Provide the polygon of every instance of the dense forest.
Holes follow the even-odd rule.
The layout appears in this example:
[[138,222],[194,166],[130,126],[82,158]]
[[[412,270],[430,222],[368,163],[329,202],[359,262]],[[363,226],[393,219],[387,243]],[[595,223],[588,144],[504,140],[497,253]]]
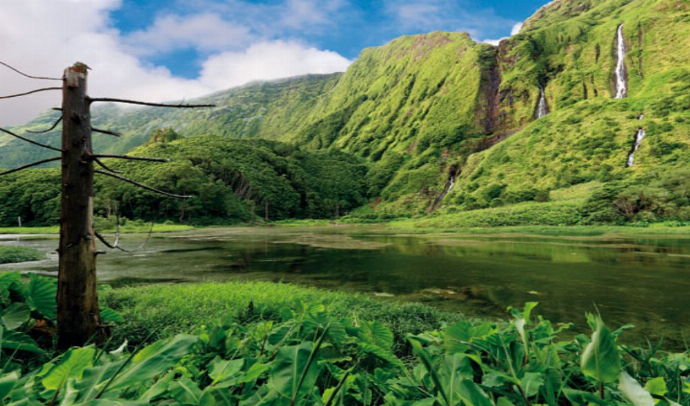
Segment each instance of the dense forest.
[[[279,142],[259,140],[244,141],[212,136],[204,136],[185,139],[171,129],[155,130],[147,144],[133,151],[137,155],[170,159],[168,163],[135,162],[107,162],[108,167],[125,172],[128,176],[159,190],[190,196],[190,199],[172,199],[108,178],[96,180],[95,212],[102,217],[108,218],[117,214],[126,218],[162,222],[167,220],[193,224],[229,224],[253,221],[257,218],[272,220],[295,218],[336,218],[365,203],[367,194],[366,183],[367,166],[361,159],[347,153],[334,151],[305,152],[296,147]],[[55,169],[39,169],[0,178],[0,199],[5,203],[0,210],[0,225],[15,225],[19,216],[25,225],[54,225],[59,215],[59,172]]]

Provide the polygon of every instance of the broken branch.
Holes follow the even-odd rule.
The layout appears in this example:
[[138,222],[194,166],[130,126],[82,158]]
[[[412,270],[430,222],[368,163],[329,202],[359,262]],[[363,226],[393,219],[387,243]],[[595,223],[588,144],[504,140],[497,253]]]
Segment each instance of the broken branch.
[[108,176],[119,180],[124,182],[129,183],[149,191],[166,196],[176,198],[183,199],[187,199],[193,196],[178,195],[162,191],[140,183],[133,180],[112,173],[99,170],[95,170],[94,172],[100,174]]
[[94,162],[95,162],[104,169],[109,172],[113,173],[117,173],[121,174],[125,172],[117,170],[116,170],[109,167],[105,165],[102,161],[97,158],[94,158]]
[[105,102],[120,103],[140,105],[146,106],[157,107],[180,108],[203,108],[216,107],[216,104],[201,104],[197,105],[191,104],[176,104],[178,105],[171,104],[153,103],[137,101],[125,99],[109,98],[90,98],[89,101],[92,102]]
[[45,91],[58,90],[62,90],[62,87],[50,87],[46,88],[36,89],[34,90],[22,93],[4,96],[0,96],[0,99],[7,99],[12,98],[19,97],[31,94]]
[[94,132],[110,135],[118,137],[120,137],[123,135],[120,133],[109,130],[100,129],[93,127],[90,129]]
[[2,172],[0,172],[0,176],[1,176],[16,172],[33,167],[39,165],[50,162],[61,160],[61,157],[56,157],[52,158],[46,159],[39,161],[33,162],[20,167],[9,170]]
[[0,65],[2,65],[14,71],[19,74],[28,78],[40,80],[47,80],[62,81],[62,78],[42,77],[35,76],[29,75],[23,72],[22,72],[6,63],[0,61]]
[[37,134],[42,133],[46,133],[51,131],[62,121],[62,117],[61,115],[51,127],[45,130],[40,131],[36,131],[26,130],[26,132],[31,133]]
[[51,146],[40,143],[24,137],[18,135],[14,133],[13,132],[0,127],[0,131],[22,140],[38,146],[52,150],[59,152],[62,152],[62,150]]
[[170,159],[159,158],[141,157],[122,155],[99,154],[94,156],[94,158],[110,158],[117,159],[132,160],[139,161],[160,162],[170,162]]

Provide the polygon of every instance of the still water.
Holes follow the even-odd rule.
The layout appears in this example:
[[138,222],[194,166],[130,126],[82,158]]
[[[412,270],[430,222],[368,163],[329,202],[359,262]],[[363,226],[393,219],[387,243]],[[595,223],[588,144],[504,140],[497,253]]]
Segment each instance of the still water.
[[[584,331],[584,312],[598,310],[612,328],[630,322],[638,327],[625,335],[638,342],[646,335],[655,340],[664,337],[668,346],[682,348],[683,336],[690,336],[690,239],[676,236],[647,238],[542,236],[507,234],[468,235],[452,234],[399,234],[380,227],[325,227],[321,228],[238,228],[194,230],[190,232],[154,235],[141,250],[134,253],[111,252],[99,258],[99,281],[117,286],[150,283],[244,280],[280,281],[369,294],[388,300],[416,301],[478,317],[503,317],[507,306],[521,307],[527,301],[540,301],[538,313],[555,322],[574,322]],[[26,237],[0,240],[0,244],[18,244],[35,247],[47,253],[51,259],[39,262],[0,266],[0,270],[37,271],[55,275],[57,240]],[[147,239],[141,235],[123,235],[121,246],[136,247]]]

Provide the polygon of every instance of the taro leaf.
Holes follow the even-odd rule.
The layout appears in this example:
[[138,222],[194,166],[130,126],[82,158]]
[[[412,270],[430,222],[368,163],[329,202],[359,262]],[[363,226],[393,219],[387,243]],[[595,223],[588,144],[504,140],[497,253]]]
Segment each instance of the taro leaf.
[[74,349],[68,351],[62,358],[61,362],[51,368],[41,381],[44,387],[49,390],[61,390],[70,378],[80,379],[86,369],[92,366],[96,351],[93,345],[89,347]]
[[521,381],[521,387],[523,391],[528,398],[534,396],[539,393],[539,390],[544,383],[544,381],[541,373],[530,372],[532,373],[525,373],[525,374]]
[[112,309],[106,307],[100,308],[100,317],[102,322],[110,322],[121,323],[125,321],[121,314]]
[[663,377],[658,377],[650,380],[646,383],[644,389],[653,395],[657,395],[663,397],[668,393],[668,389],[665,381]]
[[193,336],[181,334],[176,336],[170,340],[164,340],[156,342],[146,347],[137,353],[133,358],[129,367],[126,367],[113,381],[109,388],[111,390],[126,388],[130,389],[137,388],[144,382],[167,371],[179,362],[182,357],[190,352],[191,347],[197,343],[199,339]]
[[131,400],[111,399],[98,399],[90,401],[86,404],[83,403],[75,406],[147,406],[150,404],[146,401],[140,400],[133,401]]
[[360,349],[365,352],[373,355],[397,367],[404,368],[404,364],[396,357],[392,351],[384,349],[378,346],[372,344],[366,343],[360,343],[359,345]]
[[0,296],[8,296],[10,287],[14,284],[20,284],[21,280],[21,276],[20,272],[10,272],[6,273],[0,273]]
[[600,398],[593,393],[569,388],[563,388],[563,392],[572,405],[588,405],[593,404],[604,406],[608,405],[607,401]]
[[233,399],[229,389],[225,388],[210,387],[210,386],[204,389],[199,400],[198,405],[201,406],[205,406],[228,405],[235,404],[237,403],[236,399],[233,403]]
[[471,380],[465,379],[460,384],[458,388],[459,393],[462,399],[465,406],[494,406],[494,404],[488,396],[473,382]]
[[616,345],[615,339],[599,317],[596,321],[597,328],[592,335],[591,343],[584,350],[581,361],[581,369],[584,374],[600,382],[605,383],[615,382],[618,378],[621,371],[620,358]]
[[443,330],[443,344],[445,349],[448,354],[459,353],[467,352],[468,346],[462,342],[468,342],[471,337],[471,324],[467,321],[463,320],[450,326]]
[[231,378],[236,378],[244,365],[244,359],[224,360],[217,356],[216,356],[209,366],[209,375],[213,380],[212,385],[219,385],[230,386],[237,380]]
[[35,353],[44,353],[44,350],[38,347],[38,344],[29,336],[23,333],[17,331],[9,330],[0,327],[1,332],[0,336],[2,341],[1,346],[2,349],[11,350],[17,350]]
[[453,354],[455,355],[444,356],[439,373],[439,377],[443,383],[443,387],[448,391],[447,396],[451,405],[458,404],[460,399],[462,396],[461,389],[461,385],[464,380],[473,378],[473,372],[470,360],[461,354]]
[[168,390],[170,396],[181,404],[190,405],[197,405],[201,397],[202,393],[197,384],[193,382],[186,376],[182,376],[179,380],[170,383]]
[[120,368],[125,361],[108,363],[104,365],[88,368],[84,371],[82,379],[74,385],[79,394],[77,398],[77,402],[84,402],[91,401],[100,391],[105,384]]
[[173,381],[177,373],[175,370],[171,370],[161,378],[146,391],[139,399],[149,401],[155,400],[167,392],[169,384]]
[[30,277],[30,282],[28,286],[28,292],[27,303],[31,308],[44,316],[48,319],[52,320],[56,320],[56,306],[57,284],[53,279],[32,274]]
[[253,381],[257,379],[265,372],[269,369],[268,365],[259,363],[253,365],[239,378],[238,383],[248,383]]
[[[281,395],[288,399],[300,399],[310,392],[314,386],[319,375],[319,367],[318,362],[309,362],[312,351],[314,347],[314,343],[308,342],[297,345],[284,347],[278,350],[276,358],[272,363],[270,370],[270,374],[268,385],[275,390]],[[302,376],[304,377],[300,387],[300,381]]]
[[408,340],[412,346],[414,353],[419,357],[430,376],[431,379],[434,384],[436,394],[441,396],[445,405],[450,406],[451,404],[447,394],[448,394],[439,375],[434,366],[431,356],[414,337],[408,337]]
[[381,348],[389,350],[393,347],[394,339],[392,332],[385,326],[377,322],[369,322],[371,323],[363,322],[359,337],[369,343],[375,345]]
[[18,371],[14,371],[3,375],[0,379],[0,402],[9,394],[15,385],[18,381],[20,377]]
[[515,379],[510,376],[497,371],[493,371],[483,375],[482,380],[482,384],[487,387],[493,388],[498,387],[510,382],[517,383]]
[[437,404],[435,398],[425,398],[427,399],[420,400],[412,404],[411,406],[434,406]]
[[497,406],[514,406],[516,405],[505,397],[500,397],[497,402]]
[[28,320],[30,316],[31,310],[25,303],[15,302],[5,309],[2,314],[2,322],[7,329],[14,330],[18,328],[22,325]]
[[620,379],[618,388],[627,400],[629,400],[634,406],[654,406],[655,402],[650,393],[645,390],[638,382],[624,371],[620,375]]

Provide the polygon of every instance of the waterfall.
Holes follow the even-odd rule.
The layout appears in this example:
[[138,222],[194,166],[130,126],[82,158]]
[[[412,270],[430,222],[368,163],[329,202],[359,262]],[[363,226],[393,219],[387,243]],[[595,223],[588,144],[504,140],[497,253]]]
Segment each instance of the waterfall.
[[625,64],[625,59],[626,51],[625,42],[623,34],[623,23],[618,27],[617,36],[617,55],[618,59],[615,72],[616,80],[616,94],[615,98],[618,99],[627,97],[626,69]]
[[628,156],[627,167],[629,167],[633,166],[634,162],[634,155],[637,150],[638,150],[643,139],[645,138],[646,134],[645,130],[643,128],[639,128],[639,129],[636,135],[635,142],[633,148]]
[[537,110],[537,118],[539,118],[543,117],[549,113],[548,108],[547,102],[545,96],[545,91],[543,86],[539,85],[540,91],[540,98]]
[[445,194],[449,194],[452,189],[454,185],[455,181],[454,176],[451,176],[449,180],[449,182],[450,182]]

